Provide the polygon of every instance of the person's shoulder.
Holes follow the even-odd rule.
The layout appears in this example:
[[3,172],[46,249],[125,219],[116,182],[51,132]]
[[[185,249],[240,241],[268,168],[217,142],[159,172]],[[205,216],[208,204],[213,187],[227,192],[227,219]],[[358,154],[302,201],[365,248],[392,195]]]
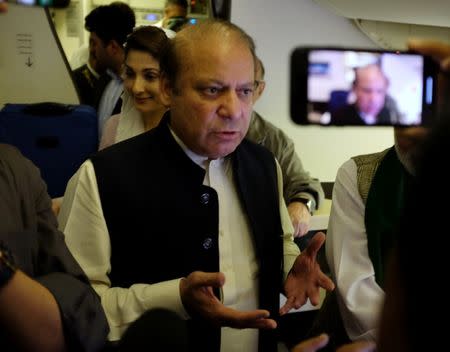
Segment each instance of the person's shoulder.
[[85,65],[80,66],[77,68],[71,71],[75,74],[79,74],[81,73],[86,69],[88,69],[87,64],[83,64]]
[[112,115],[105,123],[99,147],[99,150],[102,150],[116,143],[117,130],[120,119],[121,114],[120,113],[118,114]]
[[340,166],[338,170],[338,174],[346,173],[351,172],[356,168],[376,166],[385,156],[392,147],[391,147],[384,150],[377,152],[365,154],[356,155],[347,160]]
[[112,174],[117,172],[120,170],[125,170],[139,168],[143,164],[153,163],[162,158],[161,153],[165,148],[160,146],[162,143],[153,135],[154,129],[114,144],[102,149],[90,156],[90,159],[97,173],[97,169],[102,170],[108,174]]
[[117,126],[122,115],[119,113],[120,114],[115,114],[110,117],[105,123],[105,129],[108,128],[112,128],[116,127],[117,129]]
[[[282,144],[284,144],[290,140],[286,133],[281,129],[263,117],[255,111],[253,111],[247,135],[247,138],[259,144],[268,145],[273,145],[273,143],[286,142]],[[267,143],[261,142],[262,141],[267,141]]]
[[96,86],[95,88],[100,91],[101,91],[105,90],[110,81],[113,79],[109,74],[105,73],[101,74],[97,81]]
[[332,115],[337,116],[343,115],[349,112],[350,111],[356,110],[355,105],[353,104],[345,104],[335,109]]
[[241,143],[237,149],[238,153],[249,153],[259,158],[259,157],[268,156],[273,159],[274,159],[273,153],[266,147],[247,138],[244,138]]
[[381,151],[370,153],[356,155],[352,157],[353,158],[351,159],[360,157],[362,158],[366,158],[370,159],[371,158],[378,157],[378,156],[386,154],[391,148],[391,147],[388,148]]
[[[336,173],[334,184],[334,188],[338,189],[347,188],[351,185],[353,185],[353,189],[357,184],[357,165],[355,161],[351,158],[342,163],[338,169]],[[335,189],[333,189],[334,194]]]
[[337,125],[357,125],[364,124],[358,113],[355,104],[347,104],[337,109],[331,113],[331,120],[332,124]]
[[20,151],[19,149],[14,146],[7,144],[0,143],[0,159],[4,162],[15,162],[13,163],[25,161],[26,159]]
[[282,130],[280,129],[263,117],[257,112],[253,110],[252,117],[250,124],[250,127],[256,128],[262,130],[271,130],[275,132],[278,132]]
[[166,35],[169,39],[173,39],[175,37],[176,33],[175,31],[167,28],[165,28],[159,27],[165,32]]
[[351,158],[356,164],[360,166],[363,165],[375,164],[382,160],[387,153],[391,148],[391,147],[381,151],[373,153],[365,154],[358,155]]
[[16,147],[9,144],[1,143],[0,144],[0,152],[1,150],[0,156],[2,156],[8,154],[20,154],[20,152]]
[[342,173],[346,173],[356,167],[356,163],[354,159],[352,157],[341,164],[338,169],[337,174],[338,175]]
[[116,143],[105,148],[99,151],[92,156],[91,159],[106,158],[113,158],[126,156],[131,158],[135,152],[136,153],[141,150],[151,148],[154,143],[156,142],[154,137],[155,129],[154,129],[135,136]]
[[86,81],[87,82],[90,80],[96,80],[95,78],[90,71],[87,65],[86,64],[82,66],[81,66],[71,72],[74,79],[78,84],[82,83]]
[[23,155],[19,149],[14,146],[6,144],[0,144],[0,167],[9,169],[11,173],[15,175],[15,177],[27,178],[33,175],[37,176],[39,173],[38,169],[33,162]]

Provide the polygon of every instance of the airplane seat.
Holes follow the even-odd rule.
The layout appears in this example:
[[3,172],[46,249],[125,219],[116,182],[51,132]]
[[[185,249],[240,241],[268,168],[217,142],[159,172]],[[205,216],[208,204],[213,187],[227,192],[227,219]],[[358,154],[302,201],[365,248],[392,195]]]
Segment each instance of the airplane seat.
[[330,94],[330,98],[328,104],[328,110],[330,113],[332,115],[343,106],[344,106],[348,103],[349,93],[351,93],[347,90],[333,90]]
[[55,198],[63,195],[68,181],[78,168],[88,157],[92,153],[96,152],[98,148],[98,127],[97,114],[94,108],[86,105],[74,105],[54,103],[39,103],[35,104],[7,104],[0,112],[0,142],[12,145],[19,149],[23,155],[32,161],[40,170],[42,179],[46,182],[50,197]]

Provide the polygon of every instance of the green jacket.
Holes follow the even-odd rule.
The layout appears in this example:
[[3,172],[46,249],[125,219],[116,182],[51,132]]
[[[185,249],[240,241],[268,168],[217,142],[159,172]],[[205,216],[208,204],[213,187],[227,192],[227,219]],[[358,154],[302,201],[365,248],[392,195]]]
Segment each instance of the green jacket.
[[304,168],[295,150],[295,146],[293,142],[283,131],[261,117],[257,112],[253,111],[249,128],[246,138],[269,149],[278,161],[282,170],[283,178],[283,194],[286,204],[290,203],[292,199],[300,196],[304,197],[313,198],[316,210],[324,198],[324,193],[320,181],[316,178],[312,178],[309,173]]

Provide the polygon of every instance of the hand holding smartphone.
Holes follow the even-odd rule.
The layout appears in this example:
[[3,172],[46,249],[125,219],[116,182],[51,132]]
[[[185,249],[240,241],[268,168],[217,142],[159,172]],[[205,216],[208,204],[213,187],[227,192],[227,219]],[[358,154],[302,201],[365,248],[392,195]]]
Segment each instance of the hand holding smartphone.
[[328,47],[299,47],[294,50],[291,57],[291,87],[290,108],[292,120],[298,124],[312,124],[340,126],[366,125],[373,126],[413,126],[430,124],[435,112],[436,104],[435,100],[438,66],[430,57],[411,52],[387,51],[364,49]]
[[70,0],[10,0],[7,2],[14,3],[20,5],[31,6],[50,7],[59,8],[63,8],[67,7],[70,3]]

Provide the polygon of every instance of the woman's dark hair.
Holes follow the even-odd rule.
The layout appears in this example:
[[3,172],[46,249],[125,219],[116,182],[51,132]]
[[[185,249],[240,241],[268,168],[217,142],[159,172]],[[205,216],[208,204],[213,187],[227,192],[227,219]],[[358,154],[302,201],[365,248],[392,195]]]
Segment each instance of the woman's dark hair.
[[163,30],[157,27],[153,26],[143,26],[137,28],[128,36],[124,46],[125,50],[125,56],[126,58],[130,50],[135,50],[142,51],[148,53],[157,60],[160,61],[162,53],[165,49],[169,42],[169,38],[168,38]]

